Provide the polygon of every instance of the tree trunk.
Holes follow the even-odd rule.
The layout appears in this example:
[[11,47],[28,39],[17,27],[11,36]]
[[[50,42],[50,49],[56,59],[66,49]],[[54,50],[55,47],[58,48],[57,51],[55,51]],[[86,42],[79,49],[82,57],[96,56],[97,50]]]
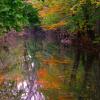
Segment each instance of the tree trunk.
[[74,64],[72,70],[71,78],[72,82],[76,79],[76,75],[79,65],[80,61],[80,57],[81,53],[79,47],[76,47],[78,48],[74,48],[76,49],[75,52],[75,59]]

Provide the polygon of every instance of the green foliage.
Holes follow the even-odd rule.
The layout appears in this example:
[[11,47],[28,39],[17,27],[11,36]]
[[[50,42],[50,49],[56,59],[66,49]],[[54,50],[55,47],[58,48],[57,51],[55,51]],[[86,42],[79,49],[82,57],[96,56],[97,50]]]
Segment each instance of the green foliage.
[[72,13],[68,18],[69,20],[68,26],[69,30],[73,32],[80,29],[83,30],[85,28],[89,29],[93,29],[95,24],[96,20],[100,18],[100,15],[96,15],[96,13],[98,13],[97,9],[98,5],[96,4],[96,0],[86,0],[82,1],[83,0],[76,2],[74,3],[76,4],[70,5],[71,9],[70,9]]
[[29,4],[22,0],[0,0],[0,35],[1,35],[13,29],[17,30],[18,31],[22,29],[24,27],[29,25],[34,26],[38,24],[39,22],[37,10],[34,8],[33,8],[31,4]]
[[60,21],[58,20],[61,20],[61,16],[59,14],[55,13],[53,14],[51,14],[44,18],[43,17],[42,24],[49,25],[51,25]]
[[25,12],[25,16],[27,16],[28,20],[30,25],[35,27],[39,25],[40,21],[39,20],[38,14],[38,10],[32,7],[32,5],[28,4],[26,4],[24,11]]

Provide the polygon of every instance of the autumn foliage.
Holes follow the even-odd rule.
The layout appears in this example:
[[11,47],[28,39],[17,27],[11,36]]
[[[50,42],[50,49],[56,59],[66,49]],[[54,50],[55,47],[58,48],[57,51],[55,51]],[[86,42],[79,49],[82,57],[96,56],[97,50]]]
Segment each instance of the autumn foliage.
[[42,29],[49,30],[53,30],[57,29],[57,28],[65,25],[67,23],[64,21],[60,21],[60,22],[50,25],[45,25],[41,26],[44,28]]

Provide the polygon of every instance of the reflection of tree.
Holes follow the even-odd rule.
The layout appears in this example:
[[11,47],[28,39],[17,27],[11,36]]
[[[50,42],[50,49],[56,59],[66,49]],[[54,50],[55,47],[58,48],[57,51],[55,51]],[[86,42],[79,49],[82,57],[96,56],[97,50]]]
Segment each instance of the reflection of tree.
[[[39,40],[41,36],[40,37],[41,33],[40,34],[41,30],[40,29],[40,33],[38,29],[38,32],[36,31],[37,34],[34,33],[32,37],[33,37],[32,39],[29,35],[29,38],[27,38],[27,35],[24,41],[24,54],[23,65],[25,77],[28,82],[26,84],[28,85],[26,86],[28,89],[25,99],[26,100],[31,100],[31,98],[33,98],[37,100],[37,98],[43,100],[44,100],[44,97],[42,93],[38,91],[40,87],[40,84],[37,83],[37,77],[36,73],[37,69],[37,65],[36,64],[38,61],[35,56],[36,52],[38,52],[39,49],[40,51],[42,46],[38,46],[41,44],[38,44],[42,41],[40,39],[39,43],[38,40]],[[33,40],[34,37],[35,40]]]

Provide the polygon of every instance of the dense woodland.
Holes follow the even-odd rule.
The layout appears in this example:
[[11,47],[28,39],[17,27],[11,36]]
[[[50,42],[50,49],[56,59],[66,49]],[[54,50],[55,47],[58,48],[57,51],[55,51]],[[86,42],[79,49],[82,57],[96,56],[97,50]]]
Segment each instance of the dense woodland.
[[100,0],[0,0],[0,100],[99,100],[100,98],[100,78],[99,80],[100,74]]

